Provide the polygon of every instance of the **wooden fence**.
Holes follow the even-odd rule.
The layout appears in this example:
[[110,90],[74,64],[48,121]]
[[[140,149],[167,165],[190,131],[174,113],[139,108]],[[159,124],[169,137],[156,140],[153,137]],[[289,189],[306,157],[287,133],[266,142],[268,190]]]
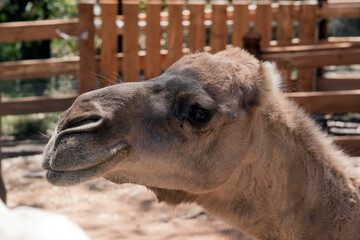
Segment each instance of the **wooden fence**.
[[[313,113],[333,113],[360,112],[360,89],[360,78],[331,78],[324,76],[316,77],[315,68],[330,65],[360,64],[360,38],[326,38],[326,21],[330,18],[360,18],[360,1],[348,0],[339,1],[335,0],[306,2],[280,2],[275,4],[265,1],[258,2],[257,5],[250,5],[249,1],[215,1],[208,5],[202,0],[168,0],[164,12],[162,2],[158,0],[146,0],[146,11],[139,11],[139,0],[123,0],[123,15],[117,15],[117,0],[101,0],[101,18],[95,18],[93,13],[94,3],[88,0],[79,2],[77,19],[0,23],[0,42],[43,40],[58,38],[63,34],[77,37],[79,44],[79,56],[74,57],[16,61],[0,63],[0,80],[25,79],[70,74],[79,74],[79,94],[95,89],[95,73],[101,73],[103,86],[117,83],[118,71],[125,81],[139,81],[142,70],[146,80],[155,77],[184,54],[197,51],[217,52],[230,45],[243,47],[243,36],[252,28],[261,35],[260,48],[262,59],[276,61],[282,70],[285,83],[290,92],[289,96]],[[3,99],[0,103],[0,115],[8,115],[63,111],[71,105],[76,96],[65,96],[61,97],[36,97],[12,99]],[[335,137],[335,141],[353,155],[360,155],[360,137]],[[100,56],[95,56],[94,35],[100,35],[102,42]],[[118,54],[117,39],[119,35],[123,35],[123,52]],[[140,50],[138,40],[140,35],[145,36],[146,40],[145,50]],[[297,69],[297,80],[290,77],[292,69]],[[166,35],[166,44],[160,45],[164,31]],[[294,30],[298,28],[298,36],[294,35]],[[273,31],[276,24],[276,35]]]

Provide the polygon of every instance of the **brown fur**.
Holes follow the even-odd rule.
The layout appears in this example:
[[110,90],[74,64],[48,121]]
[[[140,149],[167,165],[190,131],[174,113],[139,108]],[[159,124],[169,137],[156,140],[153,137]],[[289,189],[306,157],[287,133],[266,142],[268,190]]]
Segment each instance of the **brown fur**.
[[[50,182],[57,185],[71,185],[102,176],[116,183],[134,183],[146,186],[156,194],[159,200],[175,205],[185,202],[194,202],[204,207],[208,212],[221,218],[258,239],[360,239],[360,161],[346,156],[334,146],[330,140],[301,109],[287,99],[279,90],[279,76],[273,64],[260,62],[244,51],[234,48],[216,54],[200,53],[186,56],[173,65],[160,77],[147,82],[122,84],[88,93],[79,97],[74,104],[61,118],[56,132],[44,152],[44,167],[49,170],[47,177]],[[206,119],[202,122],[192,119],[197,114]]]

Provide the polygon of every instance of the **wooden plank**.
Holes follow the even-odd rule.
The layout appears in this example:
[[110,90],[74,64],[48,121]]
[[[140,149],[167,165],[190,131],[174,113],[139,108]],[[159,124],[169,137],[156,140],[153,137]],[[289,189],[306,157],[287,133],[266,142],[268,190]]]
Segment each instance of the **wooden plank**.
[[[317,15],[316,17],[317,3],[315,2],[306,2],[301,5],[300,15],[299,38],[299,45],[304,45],[315,44],[316,35],[317,27]],[[315,68],[302,68],[298,69],[298,77],[297,88],[296,86],[297,91],[312,91],[314,87]]]
[[162,5],[161,1],[155,0],[146,0],[146,23],[147,21],[146,28],[146,48],[147,54],[145,60],[145,78],[150,79],[159,76],[161,73],[161,59],[160,52],[161,48],[160,43],[161,39],[161,35],[160,16]]
[[79,67],[79,93],[82,93],[96,89],[95,88],[95,74],[95,63],[94,56],[95,58],[94,37],[95,32],[93,23],[94,21],[94,15],[93,11],[94,5],[94,0],[80,0],[78,10],[79,8],[79,26],[80,30],[79,47],[79,54],[80,58]]
[[330,44],[312,45],[299,45],[295,46],[277,47],[265,48],[261,51],[265,54],[281,53],[283,52],[287,53],[291,52],[308,53],[306,52],[323,51],[325,52],[330,51],[336,49],[354,49],[360,48],[360,44],[358,43],[328,43]]
[[294,33],[294,20],[292,13],[293,10],[293,6],[292,2],[285,1],[281,1],[279,5],[279,9],[277,17],[277,38],[278,46],[288,46],[292,44],[292,41]]
[[352,156],[360,156],[360,136],[336,136],[338,137],[334,137],[333,139],[336,145],[337,145],[346,153]]
[[302,106],[311,113],[323,114],[328,113],[339,113],[356,112],[360,112],[360,90],[349,90],[345,91],[340,91],[318,92],[303,92],[287,93],[287,96]]
[[189,6],[190,14],[189,39],[189,47],[191,52],[202,51],[204,50],[205,44],[205,40],[206,32],[204,23],[205,17],[204,9],[205,7],[205,1],[200,0],[202,1],[189,1],[188,8]]
[[330,4],[337,4],[352,3],[360,3],[360,1],[358,0],[327,0],[327,3]]
[[73,57],[59,58],[55,58],[35,60],[26,60],[6,62],[0,62],[0,80],[25,79],[37,78],[42,77],[48,77],[60,75],[73,74],[77,74],[79,65],[79,59],[78,55]]
[[262,38],[260,42],[260,44],[261,48],[265,48],[270,46],[270,42],[272,39],[272,22],[271,5],[270,1],[265,1],[261,2],[257,2],[256,14],[255,21],[255,31],[259,32],[261,34]]
[[325,19],[334,18],[359,18],[360,14],[360,3],[347,3],[335,4],[323,3],[322,7],[318,9],[317,13],[318,17]]
[[[292,2],[281,1],[279,5],[279,8],[277,18],[277,42],[279,47],[292,45],[292,41],[294,33],[294,19],[292,13],[293,9],[293,5]],[[288,67],[285,67],[281,72],[283,83],[285,87],[284,89],[289,89],[290,91],[295,90],[294,81],[291,80],[291,71],[292,69]]]
[[349,43],[347,42],[354,43],[360,43],[360,37],[327,37],[329,38],[319,40],[320,45],[321,44],[334,43]]
[[60,38],[59,33],[65,33],[72,36],[79,36],[79,29],[78,27],[79,23],[79,19],[69,19],[67,20],[46,20],[36,21],[16,22],[0,23],[0,42],[28,41],[45,40],[57,38]]
[[124,56],[123,67],[123,80],[126,82],[135,82],[139,81],[140,76],[139,59],[138,53],[139,49],[138,43],[139,35],[138,23],[139,1],[137,0],[127,0],[123,2],[123,7],[125,26],[124,24],[123,47]]
[[233,4],[234,8],[234,12],[233,21],[234,21],[233,26],[232,45],[234,46],[243,47],[243,37],[249,30],[249,11],[248,9],[249,5],[249,1],[244,1],[238,2],[240,1],[234,1]]
[[345,90],[360,89],[360,76],[338,75],[339,74],[333,75],[327,74],[323,77],[319,77],[316,82],[316,90],[319,91],[328,91]]
[[101,58],[100,62],[101,82],[101,87],[103,87],[116,84],[118,81],[117,62],[118,42],[116,20],[118,8],[118,0],[100,0],[101,10],[102,25],[101,30]]
[[63,111],[70,107],[76,98],[76,96],[65,96],[61,97],[29,97],[25,98],[5,99],[2,100],[2,109],[1,116],[8,115],[29,114],[34,113],[57,112]]
[[176,0],[174,1],[172,0],[167,2],[168,4],[169,20],[169,24],[167,30],[167,42],[168,56],[168,60],[167,67],[171,66],[171,65],[182,57],[183,30],[182,19],[182,13],[184,4],[184,0]]
[[227,7],[228,3],[229,2],[220,0],[221,1],[213,1],[211,2],[213,10],[212,19],[212,23],[210,31],[210,40],[211,52],[214,53],[218,52],[225,49],[226,46],[228,41],[228,31],[226,22],[227,18],[226,16],[227,12]]
[[262,57],[263,60],[276,61],[279,65],[283,66],[292,67],[319,67],[331,65],[345,65],[356,64],[360,62],[360,45],[353,43],[339,43],[335,44],[301,46],[277,47],[262,49],[263,52]]

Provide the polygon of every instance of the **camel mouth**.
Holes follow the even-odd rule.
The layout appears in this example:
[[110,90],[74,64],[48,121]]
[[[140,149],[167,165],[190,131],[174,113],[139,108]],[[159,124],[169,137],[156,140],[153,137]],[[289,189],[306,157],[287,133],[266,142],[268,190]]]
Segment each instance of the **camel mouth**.
[[62,171],[56,170],[51,168],[49,163],[43,163],[43,166],[46,165],[45,169],[48,170],[46,176],[47,181],[53,185],[60,186],[69,186],[78,184],[95,178],[100,177],[112,169],[117,165],[126,157],[129,147],[128,141],[122,141],[115,146],[110,149],[108,155],[102,158],[105,159],[94,165],[81,168],[74,169]]

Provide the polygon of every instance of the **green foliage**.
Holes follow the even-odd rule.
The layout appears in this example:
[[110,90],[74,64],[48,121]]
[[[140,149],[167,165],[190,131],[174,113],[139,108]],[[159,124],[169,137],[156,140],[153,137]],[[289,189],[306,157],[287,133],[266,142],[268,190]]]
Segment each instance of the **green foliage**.
[[355,36],[359,36],[360,34],[360,18],[356,19],[329,19],[328,26],[328,35],[330,36],[337,37],[344,36],[342,37]]
[[78,80],[77,76],[71,75],[61,75],[63,76],[51,77],[49,83],[48,81],[47,87],[44,93],[45,96],[58,96],[63,95],[61,96],[68,95],[75,95],[77,94],[78,84]]
[[19,21],[39,20],[48,19],[64,19],[76,17],[77,11],[77,0],[0,0],[0,22]]
[[50,44],[51,52],[51,56],[54,57],[74,56],[77,56],[79,53],[78,42],[77,40],[67,39],[53,39]]
[[36,114],[26,115],[10,116],[6,116],[2,117],[2,134],[6,136],[10,136],[11,135],[16,137],[27,136],[32,135],[47,134],[48,129],[55,129],[58,118],[60,114],[58,113],[52,113],[50,114]]
[[55,0],[47,0],[48,4],[49,15],[49,19],[64,19],[73,18],[77,17],[77,2],[79,1],[73,0],[61,0],[63,1]]
[[13,61],[20,60],[21,58],[21,51],[20,53],[21,46],[21,42],[13,42],[9,43],[1,43],[0,46],[0,62],[3,61]]
[[1,87],[3,92],[3,97],[12,98],[27,97],[36,95],[38,94],[34,94],[34,86],[32,86],[34,82],[32,81],[14,80],[10,80],[12,81],[2,81]]

